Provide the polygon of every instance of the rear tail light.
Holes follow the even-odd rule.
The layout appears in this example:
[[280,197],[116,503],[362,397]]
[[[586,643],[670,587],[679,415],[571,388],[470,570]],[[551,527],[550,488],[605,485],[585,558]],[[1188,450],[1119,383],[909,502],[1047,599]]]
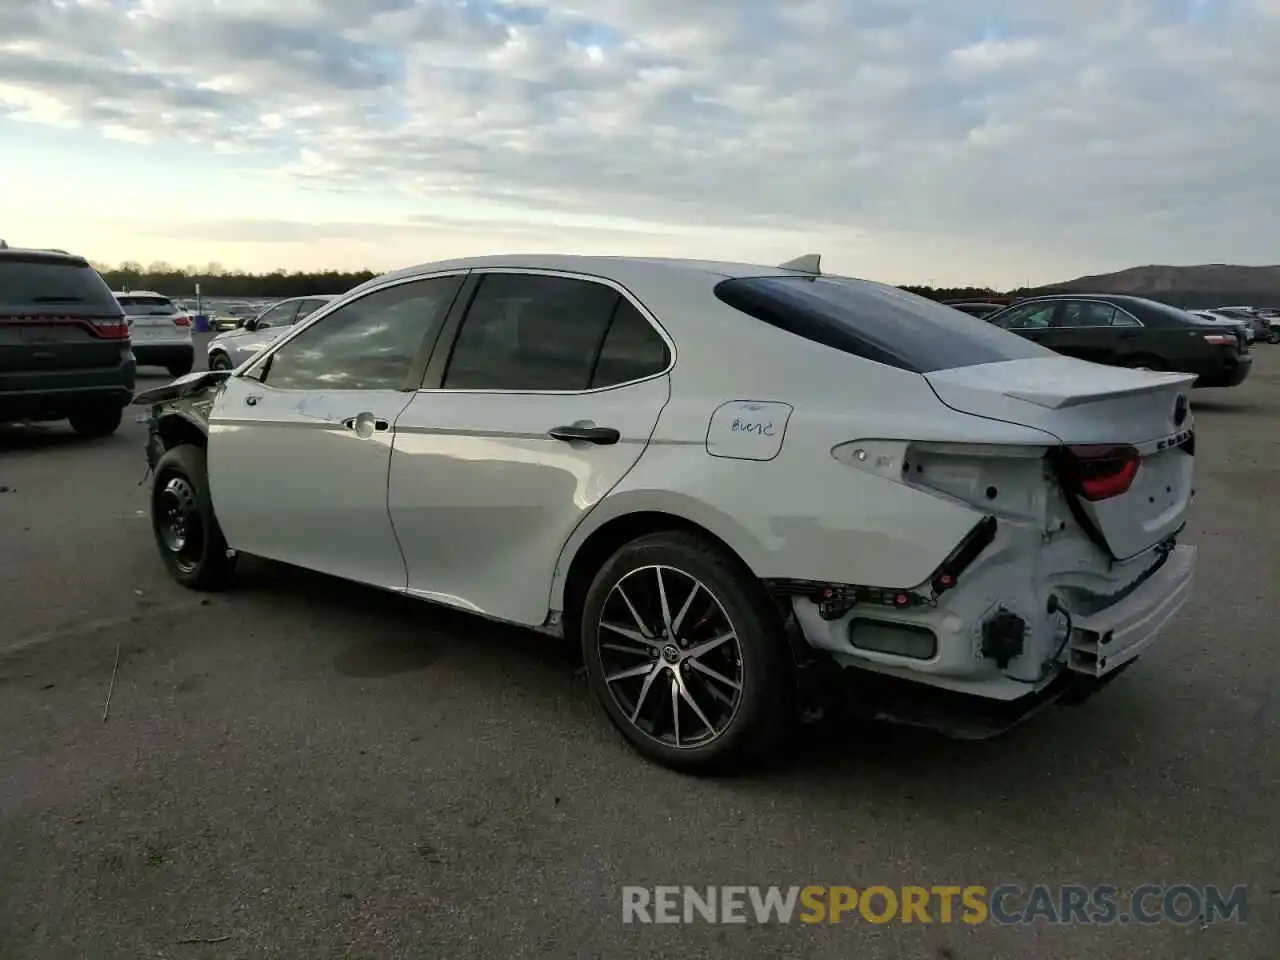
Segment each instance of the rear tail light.
[[127,339],[129,335],[129,324],[125,316],[110,316],[106,317],[91,317],[85,319],[90,330],[97,336],[104,339]]
[[174,317],[173,323],[177,326],[182,327],[191,326],[191,317],[184,315],[179,315]]
[[1059,462],[1059,470],[1062,481],[1070,492],[1090,502],[1104,501],[1124,494],[1129,490],[1138,472],[1141,462],[1141,455],[1134,447],[1122,445],[1087,445],[1068,447]]
[[1234,335],[1212,334],[1204,334],[1204,340],[1208,343],[1218,345],[1239,345],[1239,339]]

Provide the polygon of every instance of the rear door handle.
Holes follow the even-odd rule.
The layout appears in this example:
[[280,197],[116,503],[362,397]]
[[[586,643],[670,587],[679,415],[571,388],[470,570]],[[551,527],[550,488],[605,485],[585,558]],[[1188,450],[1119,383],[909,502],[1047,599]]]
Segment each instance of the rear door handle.
[[245,397],[245,401],[246,405],[253,406],[257,404],[261,398],[261,395],[249,395]]
[[342,425],[349,430],[356,431],[361,421],[368,422],[372,424],[374,431],[382,432],[390,429],[390,423],[386,419],[378,418],[372,418],[367,414],[362,414],[355,417],[350,417],[342,421]]
[[566,442],[587,442],[602,445],[610,445],[617,444],[620,440],[620,432],[614,428],[578,425],[569,425],[552,428],[548,434],[555,439]]

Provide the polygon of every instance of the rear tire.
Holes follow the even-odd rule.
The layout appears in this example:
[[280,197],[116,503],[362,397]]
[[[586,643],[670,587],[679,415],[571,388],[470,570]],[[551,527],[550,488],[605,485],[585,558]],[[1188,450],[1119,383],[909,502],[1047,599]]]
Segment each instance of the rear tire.
[[1155,358],[1151,357],[1137,357],[1124,362],[1124,366],[1131,369],[1146,370],[1153,372],[1159,372],[1164,370],[1164,366],[1162,362]]
[[69,424],[76,433],[87,438],[105,437],[114,434],[122,422],[123,412],[121,407],[93,407],[71,412],[68,417]]
[[692,773],[724,773],[761,762],[776,752],[792,729],[796,715],[794,664],[779,611],[759,582],[738,558],[710,539],[690,533],[668,531],[642,537],[623,546],[602,567],[588,591],[582,610],[580,631],[586,672],[593,692],[614,725],[640,754],[666,767]]
[[225,353],[217,352],[209,356],[208,364],[209,370],[232,370],[234,368],[230,359]]
[[194,364],[193,360],[188,360],[183,362],[167,366],[167,370],[171,377],[176,378],[190,373]]
[[206,591],[219,591],[229,586],[234,578],[236,558],[228,555],[227,545],[216,519],[209,494],[206,454],[201,448],[185,443],[168,450],[157,463],[151,497],[151,515],[153,532],[163,561],[174,580],[187,588]]

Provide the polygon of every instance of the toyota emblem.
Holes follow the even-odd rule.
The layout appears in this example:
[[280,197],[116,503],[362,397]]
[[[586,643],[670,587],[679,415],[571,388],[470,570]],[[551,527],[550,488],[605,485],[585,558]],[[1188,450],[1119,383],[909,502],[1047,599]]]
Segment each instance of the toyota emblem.
[[1174,410],[1174,420],[1175,426],[1181,426],[1186,419],[1188,414],[1188,402],[1185,395],[1179,395],[1175,403]]

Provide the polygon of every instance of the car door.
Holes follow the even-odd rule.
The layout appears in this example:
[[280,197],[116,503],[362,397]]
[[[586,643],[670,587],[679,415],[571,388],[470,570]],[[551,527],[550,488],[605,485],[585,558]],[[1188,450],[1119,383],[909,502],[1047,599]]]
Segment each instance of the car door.
[[409,593],[522,624],[541,625],[547,614],[551,583],[560,550],[578,524],[625,475],[642,455],[668,397],[672,347],[651,316],[634,300],[607,281],[539,271],[475,271],[466,312],[452,318],[422,387],[396,423],[389,486],[389,511],[406,560]]
[[230,377],[211,411],[208,467],[212,504],[229,543],[234,549],[402,592],[406,584],[404,564],[387,511],[387,476],[391,447],[391,427],[420,384],[427,354],[462,283],[461,275],[417,279],[381,287],[345,304],[282,341],[240,375]]
[[232,362],[238,366],[281,337],[295,321],[299,306],[299,300],[288,300],[275,305],[255,318],[246,330],[234,340]]
[[1104,364],[1115,364],[1123,351],[1125,339],[1131,339],[1136,331],[1112,326],[1117,310],[1113,305],[1102,301],[1086,300],[1065,301],[1055,318],[1046,345],[1065,355]]

